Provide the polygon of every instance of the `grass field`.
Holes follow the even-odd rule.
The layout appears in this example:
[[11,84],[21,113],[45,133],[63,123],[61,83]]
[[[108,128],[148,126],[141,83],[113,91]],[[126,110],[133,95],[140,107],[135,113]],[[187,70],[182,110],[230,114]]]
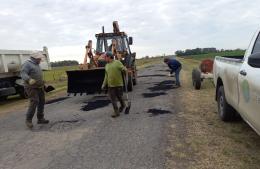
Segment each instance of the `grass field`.
[[191,59],[197,60],[210,59],[214,59],[215,56],[239,56],[244,55],[245,51],[238,50],[236,51],[225,52],[211,53],[207,54],[195,55],[186,56],[182,56],[182,58]]
[[74,70],[78,69],[78,66],[66,66],[62,67],[56,67],[51,69],[53,70],[48,71],[44,71],[44,79],[47,85],[51,85],[55,87],[56,91],[65,90],[66,88],[67,82],[67,78],[66,71],[70,70]]

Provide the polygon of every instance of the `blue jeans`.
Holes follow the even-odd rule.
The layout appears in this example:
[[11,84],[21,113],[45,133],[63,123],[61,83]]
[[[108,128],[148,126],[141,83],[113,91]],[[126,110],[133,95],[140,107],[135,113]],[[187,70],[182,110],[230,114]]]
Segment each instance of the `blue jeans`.
[[182,68],[181,66],[175,71],[176,85],[179,86],[180,86],[180,82],[179,78],[180,72]]

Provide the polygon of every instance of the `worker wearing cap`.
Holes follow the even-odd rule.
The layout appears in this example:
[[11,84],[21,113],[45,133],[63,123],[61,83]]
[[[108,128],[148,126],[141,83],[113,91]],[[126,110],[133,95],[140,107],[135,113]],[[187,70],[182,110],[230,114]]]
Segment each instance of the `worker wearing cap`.
[[174,71],[175,73],[176,83],[175,83],[177,87],[180,87],[181,86],[179,78],[180,70],[181,72],[182,67],[181,63],[177,60],[172,58],[165,58],[164,61],[168,66],[170,69],[170,76]]
[[[113,112],[112,117],[116,117],[120,115],[120,112],[122,112],[126,106],[124,101],[123,98],[123,87],[124,83],[123,80],[122,73],[126,73],[127,71],[126,67],[119,61],[118,60],[114,60],[114,56],[112,52],[107,52],[106,51],[105,56],[107,63],[105,67],[105,77],[103,82],[102,89],[106,88],[107,85],[108,89],[108,93],[114,109],[114,114]],[[121,105],[119,109],[118,108],[117,104],[117,100],[119,101]]]
[[43,74],[41,69],[39,65],[41,61],[41,60],[44,56],[41,52],[37,52],[32,54],[28,60],[22,65],[21,73],[21,77],[24,81],[24,83],[25,91],[28,96],[29,100],[30,100],[28,109],[26,115],[26,123],[27,127],[31,128],[33,127],[32,120],[36,110],[37,108],[37,114],[38,124],[46,124],[50,122],[44,118],[44,110],[45,98],[44,87]]

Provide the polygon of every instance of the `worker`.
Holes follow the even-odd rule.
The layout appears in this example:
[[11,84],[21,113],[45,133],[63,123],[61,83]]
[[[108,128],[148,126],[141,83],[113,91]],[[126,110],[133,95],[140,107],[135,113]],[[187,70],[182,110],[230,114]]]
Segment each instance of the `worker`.
[[182,67],[181,63],[177,60],[172,58],[171,59],[169,58],[165,58],[164,61],[168,66],[170,69],[170,75],[174,74],[172,73],[175,72],[176,83],[175,81],[175,83],[177,87],[180,87],[181,86],[179,78],[180,70],[181,72]]
[[[127,71],[126,67],[119,61],[118,60],[114,60],[114,56],[112,52],[110,51],[105,53],[105,56],[107,63],[105,67],[105,77],[102,86],[103,91],[107,86],[108,90],[108,94],[113,106],[114,112],[114,113],[110,116],[114,118],[120,115],[120,111],[121,112],[125,109],[126,105],[123,99],[123,89],[124,83],[122,74],[125,74]],[[120,103],[120,108],[118,109],[117,103],[117,99]]]
[[23,79],[24,83],[25,91],[28,96],[29,100],[29,106],[26,115],[26,120],[25,122],[28,128],[33,128],[33,125],[32,120],[35,113],[37,107],[37,114],[38,124],[46,124],[50,122],[44,118],[44,109],[45,99],[44,86],[43,73],[39,65],[41,61],[41,60],[44,56],[41,52],[37,52],[32,54],[28,60],[22,65],[21,74],[21,78]]

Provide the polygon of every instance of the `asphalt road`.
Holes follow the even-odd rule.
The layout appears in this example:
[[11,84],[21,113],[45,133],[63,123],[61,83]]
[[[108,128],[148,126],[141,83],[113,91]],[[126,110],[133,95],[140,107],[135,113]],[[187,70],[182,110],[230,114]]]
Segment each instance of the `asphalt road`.
[[44,125],[37,125],[34,118],[34,128],[30,130],[26,128],[24,123],[25,117],[25,110],[10,113],[0,117],[0,169],[83,169],[160,169],[165,168],[167,140],[167,133],[169,121],[176,116],[176,104],[174,107],[172,97],[174,93],[173,82],[173,77],[166,76],[168,73],[165,65],[157,65],[140,70],[139,73],[138,85],[134,87],[134,91],[130,93],[130,98],[132,102],[132,106],[129,115],[121,114],[121,116],[114,119],[110,117],[112,110],[112,106],[105,95],[96,95],[63,97],[48,103],[45,107],[45,114],[47,119],[51,120],[50,124]]

